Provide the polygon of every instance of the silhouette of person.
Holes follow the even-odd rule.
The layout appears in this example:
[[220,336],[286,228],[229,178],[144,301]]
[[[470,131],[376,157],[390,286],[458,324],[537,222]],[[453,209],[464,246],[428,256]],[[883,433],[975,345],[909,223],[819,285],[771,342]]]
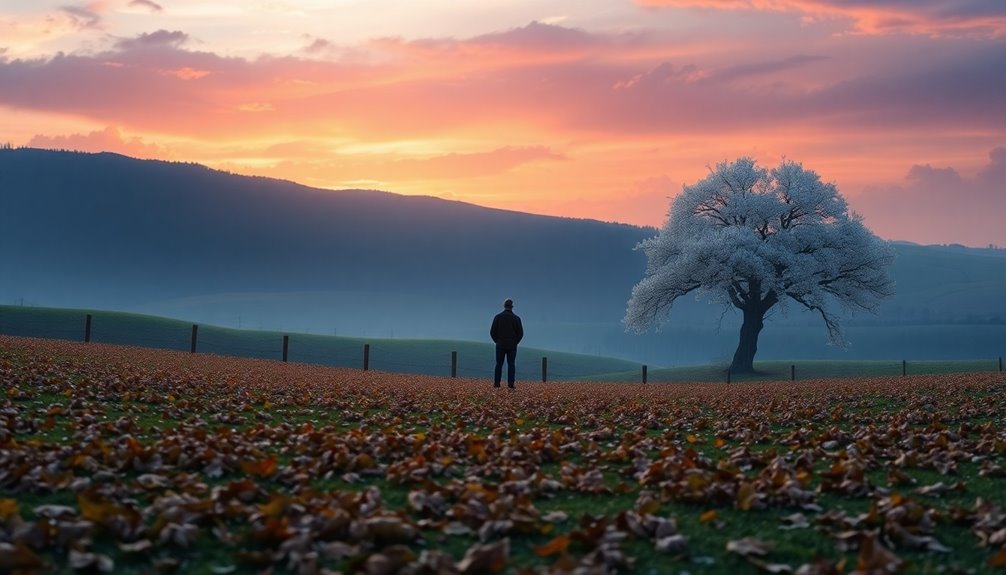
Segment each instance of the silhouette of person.
[[504,357],[507,363],[508,388],[515,389],[515,359],[518,345],[524,335],[522,323],[520,317],[513,313],[513,302],[510,298],[504,301],[504,310],[494,317],[490,331],[490,335],[496,346],[496,360],[494,376],[494,387],[500,387]]

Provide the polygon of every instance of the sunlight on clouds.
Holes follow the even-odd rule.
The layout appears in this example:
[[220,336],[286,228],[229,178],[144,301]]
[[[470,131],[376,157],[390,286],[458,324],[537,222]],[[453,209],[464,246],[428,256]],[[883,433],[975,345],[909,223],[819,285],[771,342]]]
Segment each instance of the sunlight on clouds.
[[248,103],[237,105],[237,110],[245,112],[257,113],[266,112],[272,112],[276,110],[273,105],[269,103],[257,102]]
[[210,72],[206,70],[198,70],[187,66],[174,70],[166,70],[162,71],[162,74],[176,77],[183,80],[192,80],[202,78],[210,74]]

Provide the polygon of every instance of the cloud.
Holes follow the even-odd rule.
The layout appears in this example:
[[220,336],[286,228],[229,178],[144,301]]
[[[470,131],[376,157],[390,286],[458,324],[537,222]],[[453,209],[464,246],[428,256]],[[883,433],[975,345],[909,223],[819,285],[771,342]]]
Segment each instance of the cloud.
[[[323,38],[315,38],[306,46],[301,51],[308,54],[323,54],[334,50],[335,48],[333,43]],[[309,41],[312,38],[308,37]]]
[[[84,116],[99,122],[188,136],[217,134],[237,137],[309,130],[358,134],[365,139],[420,138],[455,132],[482,134],[530,129],[537,133],[563,131],[567,137],[752,133],[768,128],[829,129],[845,133],[884,130],[1006,129],[1006,109],[1000,104],[1006,85],[1000,64],[1006,60],[1006,44],[950,46],[933,59],[927,55],[894,65],[871,61],[869,71],[834,75],[831,56],[799,54],[775,58],[749,56],[725,66],[653,59],[676,48],[649,37],[589,33],[535,22],[523,28],[462,40],[386,40],[367,46],[388,56],[348,53],[331,58],[282,57],[236,58],[188,49],[186,32],[161,30],[118,41],[110,51],[92,54],[62,54],[49,58],[0,61],[0,105]],[[268,111],[269,122],[247,122],[242,111]]]
[[800,13],[809,22],[830,19],[838,19],[850,21],[854,33],[874,35],[902,33],[932,36],[1006,37],[1006,4],[998,0],[749,0],[635,0],[638,5],[656,8],[699,8],[729,10],[756,10]]
[[121,39],[116,42],[115,47],[122,51],[127,51],[148,48],[168,47],[177,48],[182,46],[189,40],[189,36],[185,33],[180,31],[169,31],[161,29],[151,33],[143,33],[136,37],[132,38]]
[[131,0],[128,5],[131,7],[140,7],[145,8],[153,12],[163,12],[163,7],[159,4],[150,0]]
[[147,144],[137,137],[125,139],[118,128],[109,126],[102,130],[83,134],[79,133],[75,134],[49,136],[41,134],[35,136],[26,144],[30,147],[91,152],[113,152],[134,157],[165,159],[171,155],[165,147],[154,144]]
[[102,24],[102,17],[100,13],[102,5],[98,3],[92,3],[85,6],[62,6],[59,10],[68,16],[75,27],[79,29],[100,29]]
[[869,188],[864,194],[849,201],[853,208],[864,215],[867,225],[888,238],[928,243],[956,243],[973,246],[1006,245],[1006,226],[1001,225],[1006,209],[1006,147],[998,147],[989,152],[989,161],[973,176],[964,176],[954,167],[934,167],[929,164],[912,166],[901,185]]

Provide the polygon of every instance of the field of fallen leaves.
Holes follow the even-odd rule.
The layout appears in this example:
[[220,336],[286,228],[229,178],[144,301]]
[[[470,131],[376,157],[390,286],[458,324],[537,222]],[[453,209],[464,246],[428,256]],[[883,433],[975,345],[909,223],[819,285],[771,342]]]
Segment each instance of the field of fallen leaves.
[[854,573],[955,573],[995,571],[1006,565],[1006,376],[999,373],[769,383],[638,385],[589,383],[518,383],[518,391],[494,390],[487,381],[402,375],[140,349],[0,336],[0,573],[464,573]]

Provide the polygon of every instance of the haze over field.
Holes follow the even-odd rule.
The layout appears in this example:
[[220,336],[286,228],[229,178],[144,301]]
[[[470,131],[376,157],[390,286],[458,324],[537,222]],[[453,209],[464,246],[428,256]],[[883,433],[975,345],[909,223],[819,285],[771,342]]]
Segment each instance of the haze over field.
[[[641,336],[625,333],[621,322],[632,286],[644,275],[645,255],[632,247],[657,233],[653,228],[527,214],[426,197],[412,197],[367,190],[325,191],[283,181],[226,174],[197,165],[136,160],[113,154],[84,154],[25,149],[0,151],[0,178],[4,207],[0,214],[0,303],[108,309],[140,312],[226,326],[376,337],[451,338],[486,341],[489,321],[505,297],[513,297],[527,327],[527,346],[621,357],[658,365],[694,364],[727,359],[736,344],[738,315],[690,298],[675,305],[665,331]],[[759,346],[761,358],[925,359],[997,357],[1006,328],[1006,250],[898,244],[893,273],[898,292],[874,314],[847,316],[848,351],[830,347],[818,316],[795,309],[770,315]]]
[[746,155],[773,166],[783,157],[798,160],[835,183],[878,236],[927,244],[1005,245],[1006,179],[1006,74],[1006,4],[997,0],[938,0],[858,2],[831,0],[586,0],[479,2],[365,0],[257,2],[183,0],[5,1],[0,11],[0,142],[40,147],[116,152],[138,157],[197,162],[236,173],[284,178],[319,188],[372,188],[413,195],[428,195],[519,211],[657,226],[663,222],[671,195],[707,174],[706,165]]

